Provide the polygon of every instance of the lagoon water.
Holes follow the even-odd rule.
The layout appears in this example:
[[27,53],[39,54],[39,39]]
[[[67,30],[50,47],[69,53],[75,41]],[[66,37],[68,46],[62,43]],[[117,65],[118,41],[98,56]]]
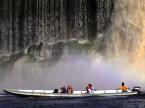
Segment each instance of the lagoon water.
[[73,98],[69,99],[67,98],[63,99],[49,98],[26,98],[18,97],[7,95],[1,95],[0,100],[0,108],[145,108],[145,99],[144,97],[138,98],[112,98],[108,97],[102,98],[90,97],[92,98]]

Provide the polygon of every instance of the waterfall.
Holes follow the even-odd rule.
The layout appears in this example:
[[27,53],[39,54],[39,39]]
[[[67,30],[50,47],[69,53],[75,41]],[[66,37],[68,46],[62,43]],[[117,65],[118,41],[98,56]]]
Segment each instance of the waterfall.
[[122,0],[117,0],[115,4],[113,19],[113,23],[111,28],[110,28],[106,34],[106,36],[105,43],[109,54],[110,53],[115,53],[115,55],[121,55],[125,53],[125,54],[134,55],[134,56],[139,54],[140,55],[139,53],[143,53],[142,57],[145,56],[144,54],[145,49],[143,49],[144,47],[144,38],[145,34],[144,32],[145,24],[144,26],[145,12],[144,14],[145,6],[145,1],[143,0],[134,0],[130,1]]
[[52,42],[59,40],[70,39],[74,38],[77,39],[87,39],[92,40],[96,38],[97,34],[97,33],[101,33],[103,32],[110,21],[110,18],[112,14],[113,10],[113,0],[90,0],[92,1],[86,0],[1,0],[1,9],[0,13],[2,14],[0,20],[1,24],[0,31],[0,49],[4,52],[12,53],[18,51],[25,49],[25,48],[34,43],[41,42],[47,43]]
[[[44,88],[49,85],[49,87],[55,87],[64,84],[71,83],[79,87],[89,82],[94,83],[100,88],[105,88],[107,82],[113,83],[111,87],[115,87],[122,81],[128,81],[130,85],[140,84],[144,84],[144,73],[145,41],[145,4],[145,0],[0,0],[0,23],[1,21],[0,30],[0,73],[3,78],[4,83],[2,86],[11,84],[10,82],[14,82],[16,85],[12,84],[11,85],[22,87],[36,87],[40,84],[39,88]],[[9,69],[4,71],[2,67]],[[93,79],[88,79],[88,76]]]

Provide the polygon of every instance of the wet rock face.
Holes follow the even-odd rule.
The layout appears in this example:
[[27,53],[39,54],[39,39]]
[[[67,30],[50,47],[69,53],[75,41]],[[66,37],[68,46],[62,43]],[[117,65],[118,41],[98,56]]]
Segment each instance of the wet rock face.
[[50,59],[58,59],[62,57],[63,55],[76,54],[74,53],[79,54],[84,54],[82,53],[86,54],[91,53],[91,50],[94,46],[94,44],[87,40],[81,40],[73,39],[71,40],[63,40],[59,41],[61,40],[51,43],[42,43],[42,42],[35,44],[33,44],[30,46],[24,51],[25,55],[33,57],[39,57],[47,60]]
[[97,37],[97,34],[105,31],[110,23],[114,5],[114,0],[1,0],[0,3],[0,24],[1,22],[0,29],[0,50],[4,52],[8,52],[8,53],[22,50],[33,43],[42,42],[47,43],[59,40],[70,39],[74,38],[77,39],[87,39],[92,40]]

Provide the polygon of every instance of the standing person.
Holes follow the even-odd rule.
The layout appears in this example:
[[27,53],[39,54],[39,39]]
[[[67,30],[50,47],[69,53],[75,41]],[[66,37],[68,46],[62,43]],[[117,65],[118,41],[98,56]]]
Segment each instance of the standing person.
[[94,88],[92,84],[88,84],[87,88],[86,86],[87,93],[93,93],[94,92]]
[[119,90],[122,90],[122,92],[127,92],[129,88],[127,88],[129,87],[125,85],[123,81],[122,84],[119,88]]
[[67,93],[70,94],[72,94],[74,91],[73,87],[70,85],[68,85],[67,89]]

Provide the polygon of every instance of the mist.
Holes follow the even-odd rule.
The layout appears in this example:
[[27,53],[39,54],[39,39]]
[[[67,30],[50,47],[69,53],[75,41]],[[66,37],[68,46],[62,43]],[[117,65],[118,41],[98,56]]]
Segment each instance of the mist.
[[94,85],[94,86],[97,90],[106,89],[116,89],[120,86],[121,82],[125,82],[125,84],[129,86],[130,90],[134,86],[141,86],[143,90],[144,88],[145,74],[141,71],[139,75],[139,71],[129,63],[127,57],[121,57],[113,59],[113,58],[106,59],[106,58],[98,54],[94,55],[88,55],[84,54],[84,55],[76,53],[75,53],[67,55],[63,55],[61,59],[55,63],[54,64],[50,64],[40,60],[40,61],[35,62],[37,61],[32,62],[28,61],[28,57],[26,56],[25,56],[17,61],[14,65],[12,70],[4,77],[6,78],[1,79],[0,85],[1,89],[4,88],[11,88],[32,89],[52,89],[56,88],[60,89],[60,87],[69,85],[70,83],[75,89],[76,90],[84,90],[88,83],[90,83]]

